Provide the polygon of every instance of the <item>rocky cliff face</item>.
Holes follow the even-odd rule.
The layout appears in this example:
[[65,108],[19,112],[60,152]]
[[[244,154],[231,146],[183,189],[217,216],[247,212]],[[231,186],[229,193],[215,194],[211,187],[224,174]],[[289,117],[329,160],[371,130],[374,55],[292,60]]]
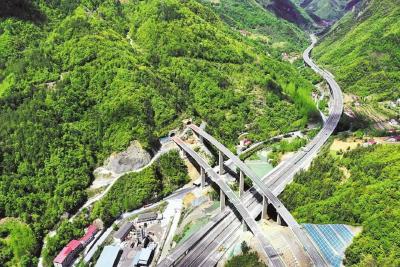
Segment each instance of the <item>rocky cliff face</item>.
[[133,141],[130,145],[125,151],[113,154],[106,160],[104,164],[104,168],[115,173],[119,174],[124,172],[138,169],[146,165],[150,162],[151,158],[150,154],[145,150],[143,149],[138,141]]

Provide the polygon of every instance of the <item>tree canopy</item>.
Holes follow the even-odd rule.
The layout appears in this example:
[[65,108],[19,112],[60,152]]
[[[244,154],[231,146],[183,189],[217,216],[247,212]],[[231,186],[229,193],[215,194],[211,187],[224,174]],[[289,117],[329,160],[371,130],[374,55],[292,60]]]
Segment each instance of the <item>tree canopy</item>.
[[347,152],[341,158],[326,151],[313,162],[309,170],[296,175],[294,182],[287,187],[281,196],[282,200],[298,221],[310,223],[339,223],[362,226],[363,230],[346,251],[345,266],[399,266],[400,250],[399,244],[400,236],[399,224],[400,220],[400,145],[379,145],[374,147],[360,148]]

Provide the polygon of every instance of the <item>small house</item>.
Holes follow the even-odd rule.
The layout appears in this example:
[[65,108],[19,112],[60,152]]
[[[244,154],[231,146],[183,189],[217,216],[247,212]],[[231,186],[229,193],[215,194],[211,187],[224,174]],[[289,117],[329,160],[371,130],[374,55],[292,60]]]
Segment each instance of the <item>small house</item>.
[[121,242],[125,240],[125,239],[133,228],[134,226],[132,222],[126,222],[126,223],[122,225],[120,229],[114,234],[114,240],[118,242]]
[[82,243],[82,244],[84,247],[88,245],[94,238],[96,233],[98,232],[98,228],[94,225],[93,224],[89,226],[84,236],[78,240]]
[[71,266],[74,260],[77,255],[81,250],[83,247],[80,241],[76,240],[72,240],[66,245],[56,257],[53,261],[54,266],[57,267],[62,267]]

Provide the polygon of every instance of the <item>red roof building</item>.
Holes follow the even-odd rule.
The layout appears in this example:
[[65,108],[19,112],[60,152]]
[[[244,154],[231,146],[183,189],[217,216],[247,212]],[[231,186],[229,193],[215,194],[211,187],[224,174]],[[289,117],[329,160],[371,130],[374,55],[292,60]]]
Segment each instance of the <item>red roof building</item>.
[[55,267],[64,267],[69,266],[72,264],[73,260],[77,254],[83,247],[80,241],[76,240],[72,240],[66,245],[56,257],[53,261]]
[[84,236],[78,240],[82,243],[82,244],[84,247],[90,242],[94,239],[94,237],[98,230],[96,226],[92,224],[92,225],[89,226]]

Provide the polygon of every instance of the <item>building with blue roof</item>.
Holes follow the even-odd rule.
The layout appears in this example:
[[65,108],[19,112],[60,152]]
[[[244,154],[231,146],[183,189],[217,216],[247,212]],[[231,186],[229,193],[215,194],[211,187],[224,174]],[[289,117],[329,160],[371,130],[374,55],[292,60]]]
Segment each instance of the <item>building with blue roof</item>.
[[119,246],[114,246],[108,245],[110,246],[105,246],[99,258],[96,263],[95,267],[114,267],[118,265],[121,250]]

